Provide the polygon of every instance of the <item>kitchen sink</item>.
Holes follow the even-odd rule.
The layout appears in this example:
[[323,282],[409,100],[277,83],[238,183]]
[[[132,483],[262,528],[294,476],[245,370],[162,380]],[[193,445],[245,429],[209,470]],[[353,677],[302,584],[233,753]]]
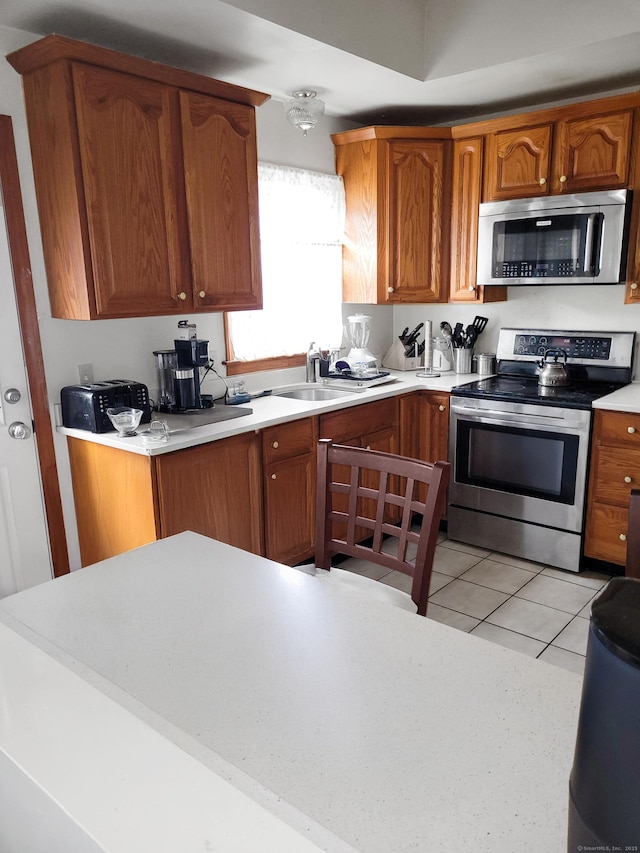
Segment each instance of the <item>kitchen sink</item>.
[[272,395],[305,401],[326,401],[336,399],[347,396],[351,396],[352,391],[341,390],[330,388],[305,387],[286,390],[274,391]]

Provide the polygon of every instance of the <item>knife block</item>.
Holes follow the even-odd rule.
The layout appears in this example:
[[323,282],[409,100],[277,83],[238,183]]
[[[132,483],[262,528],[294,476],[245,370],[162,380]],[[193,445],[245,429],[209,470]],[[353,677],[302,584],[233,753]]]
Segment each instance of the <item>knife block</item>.
[[382,366],[390,369],[401,370],[416,370],[422,367],[422,356],[406,356],[404,348],[400,340],[396,340],[385,354],[382,360]]

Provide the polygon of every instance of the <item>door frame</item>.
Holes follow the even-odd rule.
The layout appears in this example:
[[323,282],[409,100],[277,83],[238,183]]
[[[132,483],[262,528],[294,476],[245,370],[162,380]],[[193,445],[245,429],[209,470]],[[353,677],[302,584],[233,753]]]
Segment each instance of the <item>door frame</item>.
[[8,116],[0,115],[0,187],[4,205],[7,235],[21,337],[28,381],[37,451],[54,577],[69,573],[70,567],[55,452],[53,429],[49,409],[46,381],[28,245],[16,153],[12,119]]

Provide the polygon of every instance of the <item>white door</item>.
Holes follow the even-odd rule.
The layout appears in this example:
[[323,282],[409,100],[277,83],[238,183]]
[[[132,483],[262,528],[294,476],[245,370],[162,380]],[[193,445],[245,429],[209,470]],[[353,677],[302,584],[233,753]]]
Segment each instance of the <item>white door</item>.
[[27,381],[5,222],[5,215],[0,192],[0,598],[51,578],[52,571],[36,445],[32,430],[32,420]]

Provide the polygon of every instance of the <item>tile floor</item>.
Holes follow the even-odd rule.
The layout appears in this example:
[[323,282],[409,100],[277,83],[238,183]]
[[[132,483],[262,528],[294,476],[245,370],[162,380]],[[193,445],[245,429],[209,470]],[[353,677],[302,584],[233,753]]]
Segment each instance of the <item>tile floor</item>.
[[[450,540],[441,534],[434,561],[427,617],[578,673],[582,673],[586,651],[590,602],[609,579],[609,575],[586,571],[579,573],[567,572]],[[408,592],[411,581],[407,575],[355,559],[348,559],[341,563],[341,567]]]

